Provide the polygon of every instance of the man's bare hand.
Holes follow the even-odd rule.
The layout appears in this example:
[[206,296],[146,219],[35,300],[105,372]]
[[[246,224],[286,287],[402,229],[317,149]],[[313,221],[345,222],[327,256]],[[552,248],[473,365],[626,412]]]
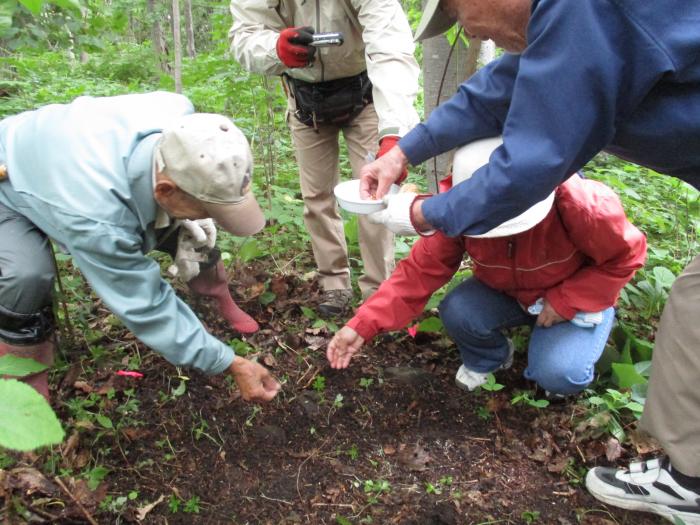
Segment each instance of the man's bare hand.
[[398,145],[394,147],[376,160],[362,167],[360,174],[360,195],[362,199],[369,199],[380,200],[388,193],[389,189],[394,182],[399,179],[403,171],[408,165],[408,160]]
[[342,369],[348,366],[352,357],[359,351],[365,339],[359,335],[355,330],[345,325],[338,331],[328,345],[327,350],[327,357],[331,367],[337,369]]
[[540,314],[538,315],[536,323],[537,326],[550,327],[555,324],[566,321],[563,317],[559,315],[553,307],[545,300],[543,303],[543,308]]
[[237,356],[229,368],[229,372],[236,382],[240,390],[242,398],[247,401],[261,401],[265,402],[273,399],[281,387],[266,368],[259,364]]

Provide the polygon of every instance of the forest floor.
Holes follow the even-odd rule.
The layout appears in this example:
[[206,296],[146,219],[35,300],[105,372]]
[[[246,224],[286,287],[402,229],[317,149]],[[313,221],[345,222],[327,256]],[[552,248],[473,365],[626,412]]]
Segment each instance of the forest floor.
[[[535,388],[521,377],[526,355],[518,352],[513,369],[496,375],[502,391],[466,393],[454,385],[454,374],[460,364],[458,354],[441,335],[421,333],[412,338],[406,331],[378,338],[342,372],[330,369],[324,356],[330,330],[301,307],[314,308],[318,300],[317,285],[294,274],[271,276],[258,266],[236,269],[235,295],[261,325],[261,330],[237,346],[248,349],[283,382],[282,391],[269,405],[244,403],[230,380],[176,369],[138,343],[121,325],[109,328],[113,318],[97,300],[90,308],[94,326],[105,333],[99,352],[78,348],[70,351],[68,362],[52,378],[52,402],[68,434],[62,446],[49,451],[0,457],[0,522],[98,523],[363,524],[518,524],[591,525],[616,524],[645,525],[663,523],[654,516],[608,508],[588,495],[582,483],[588,467],[608,463],[606,453],[621,465],[645,446],[612,450],[607,436],[590,437],[583,408],[573,399],[541,409],[510,402],[517,391]],[[212,332],[226,341],[235,337],[207,302],[187,296],[183,294]],[[263,307],[257,299],[267,280],[277,300]],[[143,377],[124,377],[117,370],[136,369]]]

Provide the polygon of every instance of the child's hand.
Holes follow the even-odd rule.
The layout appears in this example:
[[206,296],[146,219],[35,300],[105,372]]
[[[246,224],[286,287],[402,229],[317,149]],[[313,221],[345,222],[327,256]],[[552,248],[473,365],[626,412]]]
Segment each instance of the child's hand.
[[348,326],[344,326],[338,331],[328,345],[327,350],[327,357],[331,367],[337,369],[342,369],[348,366],[353,355],[359,351],[364,342],[364,338],[360,336],[357,332]]
[[536,321],[537,326],[550,327],[555,324],[566,321],[566,319],[559,315],[556,311],[551,305],[551,304],[544,300],[542,310],[539,314]]

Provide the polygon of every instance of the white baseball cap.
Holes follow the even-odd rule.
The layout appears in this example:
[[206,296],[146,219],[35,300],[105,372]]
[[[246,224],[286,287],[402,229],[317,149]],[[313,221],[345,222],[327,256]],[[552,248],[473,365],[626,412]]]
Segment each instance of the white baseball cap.
[[[499,136],[475,141],[463,146],[456,151],[453,162],[453,170],[452,181],[454,185],[469,179],[479,168],[488,163],[491,155],[495,149],[502,145],[502,137]],[[543,220],[548,214],[552,207],[554,200],[554,191],[543,200],[537,203],[519,215],[482,234],[468,236],[475,238],[487,238],[511,236],[529,230]]]
[[458,21],[446,13],[440,6],[440,0],[428,0],[425,7],[424,11],[414,36],[414,41],[420,41],[437,36],[445,32]]
[[237,236],[248,236],[258,232],[265,226],[265,218],[251,190],[253,160],[249,144],[243,133],[229,119],[219,114],[195,113],[180,118],[171,126],[165,129],[154,153],[154,168],[165,173],[182,190],[198,200],[213,219],[225,230]]

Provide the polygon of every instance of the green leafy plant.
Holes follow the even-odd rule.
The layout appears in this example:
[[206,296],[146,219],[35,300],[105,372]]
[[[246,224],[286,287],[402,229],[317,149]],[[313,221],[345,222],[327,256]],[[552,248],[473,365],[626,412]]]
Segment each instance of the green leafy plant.
[[520,403],[523,403],[534,408],[540,409],[545,408],[551,403],[545,399],[534,399],[531,392],[527,391],[523,391],[518,393],[512,397],[511,402],[512,405],[516,405]]
[[540,516],[540,512],[538,511],[523,511],[521,514],[521,519],[522,519],[524,523],[529,524],[527,525],[534,523],[539,520]]
[[[22,451],[29,451],[43,446],[61,443],[64,437],[64,432],[56,415],[46,400],[31,387],[15,379],[0,379],[0,397],[3,401],[0,405],[0,446],[10,449]],[[19,358],[11,355],[0,356],[0,377],[7,375],[21,377],[45,370],[46,366],[40,364],[30,359]]]
[[437,481],[435,484],[428,482],[425,483],[426,493],[439,495],[443,493],[444,488],[451,486],[453,480],[451,476],[444,476]]
[[183,512],[190,514],[199,514],[200,510],[200,498],[195,495],[188,499],[184,504],[183,508]]
[[315,376],[314,380],[311,385],[313,389],[317,392],[322,393],[325,391],[326,387],[326,379],[323,375],[319,374]]
[[363,491],[367,496],[368,504],[374,504],[378,502],[378,498],[383,494],[391,492],[391,487],[390,483],[386,480],[373,480],[365,480],[363,484]]
[[363,388],[368,389],[372,385],[374,381],[373,378],[364,378],[364,377],[359,379],[359,386]]
[[632,392],[623,392],[608,388],[602,395],[592,395],[584,400],[588,408],[586,416],[583,422],[579,424],[579,428],[592,428],[597,436],[606,431],[615,437],[620,443],[624,442],[626,435],[622,419],[626,413],[637,419],[642,415],[643,405],[636,401],[632,400]]
[[484,390],[492,392],[498,391],[504,388],[504,385],[497,382],[493,373],[489,373],[487,376],[487,381],[479,387]]
[[359,457],[359,450],[356,444],[352,444],[347,450],[345,453],[347,454],[350,459],[354,461],[355,460]]

